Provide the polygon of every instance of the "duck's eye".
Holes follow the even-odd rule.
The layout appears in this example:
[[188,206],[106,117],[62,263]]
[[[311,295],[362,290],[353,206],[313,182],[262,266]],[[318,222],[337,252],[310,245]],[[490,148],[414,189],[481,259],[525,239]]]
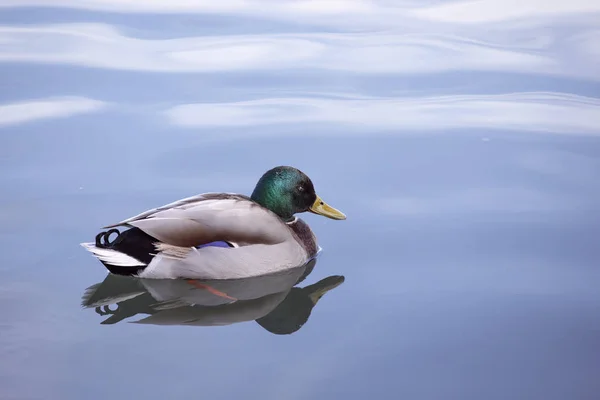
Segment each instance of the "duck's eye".
[[298,186],[298,188],[297,188],[299,192],[303,192],[304,191],[304,187],[302,186]]

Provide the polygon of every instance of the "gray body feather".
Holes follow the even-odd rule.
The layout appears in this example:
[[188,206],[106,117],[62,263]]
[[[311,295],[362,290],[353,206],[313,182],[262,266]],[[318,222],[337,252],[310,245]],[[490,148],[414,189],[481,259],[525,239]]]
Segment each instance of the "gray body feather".
[[[303,265],[316,254],[309,254],[317,248],[314,236],[306,224],[298,218],[289,223],[283,222],[276,214],[256,203],[246,196],[224,193],[206,193],[177,201],[145,212],[107,227],[128,226],[136,227],[160,241],[157,245],[157,254],[147,267],[140,273],[140,277],[160,279],[164,278],[221,279],[243,278],[267,274]],[[225,241],[234,244],[235,248],[205,247],[199,249],[194,247],[215,241]],[[302,238],[295,232],[295,226],[302,228]]]

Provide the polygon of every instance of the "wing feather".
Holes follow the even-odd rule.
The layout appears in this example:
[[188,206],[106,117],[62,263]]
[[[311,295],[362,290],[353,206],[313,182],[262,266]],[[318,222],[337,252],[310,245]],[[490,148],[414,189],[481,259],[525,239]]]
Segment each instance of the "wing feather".
[[151,209],[113,225],[104,228],[110,228],[123,225],[134,226],[161,241],[175,246],[190,247],[221,240],[239,243],[252,244],[275,244],[290,239],[292,233],[278,216],[269,210],[259,205],[247,197],[240,195],[224,193],[208,193],[186,198],[157,208]]

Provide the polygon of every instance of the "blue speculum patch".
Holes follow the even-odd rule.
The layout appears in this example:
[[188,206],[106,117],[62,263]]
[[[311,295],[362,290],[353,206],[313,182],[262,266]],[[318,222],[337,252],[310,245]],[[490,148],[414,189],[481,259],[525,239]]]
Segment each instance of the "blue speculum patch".
[[205,247],[221,247],[226,248],[233,247],[228,243],[224,241],[214,241],[216,242],[212,242],[204,244],[195,247],[199,249]]

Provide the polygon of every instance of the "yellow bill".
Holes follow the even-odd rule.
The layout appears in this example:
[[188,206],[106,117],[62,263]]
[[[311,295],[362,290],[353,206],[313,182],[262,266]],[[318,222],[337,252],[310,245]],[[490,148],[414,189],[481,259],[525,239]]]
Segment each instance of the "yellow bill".
[[332,219],[339,220],[345,220],[346,218],[345,214],[338,210],[332,207],[327,204],[317,195],[317,197],[315,201],[309,209],[310,212],[327,217]]

